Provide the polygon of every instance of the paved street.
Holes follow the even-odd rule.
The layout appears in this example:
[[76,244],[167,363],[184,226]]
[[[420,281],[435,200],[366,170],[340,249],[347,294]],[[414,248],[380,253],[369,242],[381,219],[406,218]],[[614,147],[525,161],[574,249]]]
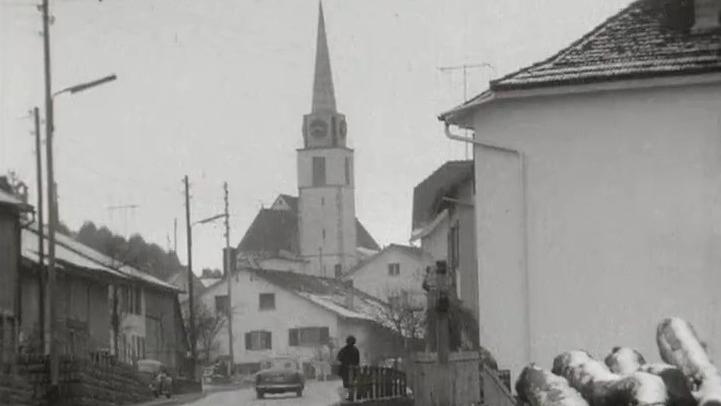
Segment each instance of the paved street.
[[327,406],[338,402],[338,389],[340,386],[340,381],[321,382],[309,381],[306,387],[302,398],[298,398],[293,394],[266,395],[265,399],[257,399],[255,392],[252,388],[233,391],[213,393],[200,400],[189,404],[193,406],[288,406],[292,405],[307,406]]

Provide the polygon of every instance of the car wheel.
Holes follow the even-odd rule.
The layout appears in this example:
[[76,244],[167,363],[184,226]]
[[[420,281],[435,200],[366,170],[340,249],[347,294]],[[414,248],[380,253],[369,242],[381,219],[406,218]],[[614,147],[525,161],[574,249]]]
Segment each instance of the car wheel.
[[304,390],[300,389],[296,391],[297,398],[298,397],[302,397],[303,391]]
[[263,399],[264,395],[265,394],[261,391],[260,390],[256,391],[257,393],[257,398],[259,399]]
[[166,393],[166,398],[169,398],[167,399],[171,398],[171,393],[169,392]]

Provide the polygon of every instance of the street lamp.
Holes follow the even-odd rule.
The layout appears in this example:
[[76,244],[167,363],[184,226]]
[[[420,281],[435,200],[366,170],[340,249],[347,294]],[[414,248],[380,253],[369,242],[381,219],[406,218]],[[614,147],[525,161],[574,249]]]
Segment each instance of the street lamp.
[[226,279],[227,287],[227,297],[228,305],[227,312],[228,334],[228,346],[230,361],[228,364],[228,374],[232,377],[233,373],[234,359],[232,321],[232,292],[231,285],[232,267],[230,243],[229,208],[228,207],[228,185],[226,181],[224,184],[224,201],[225,205],[224,212],[195,222],[191,225],[207,224],[220,219],[224,219],[225,225],[225,238],[226,246],[224,252],[224,275]]
[[54,300],[56,284],[55,259],[55,234],[58,221],[56,188],[54,178],[53,151],[54,119],[54,101],[56,96],[65,93],[75,94],[117,79],[115,74],[96,80],[69,87],[54,93],[50,92],[49,85],[46,94],[46,107],[46,139],[47,173],[48,215],[48,271],[47,302],[49,306],[48,338],[47,343],[50,360],[51,384],[53,391],[57,391],[59,368],[57,349],[55,343],[55,304]]

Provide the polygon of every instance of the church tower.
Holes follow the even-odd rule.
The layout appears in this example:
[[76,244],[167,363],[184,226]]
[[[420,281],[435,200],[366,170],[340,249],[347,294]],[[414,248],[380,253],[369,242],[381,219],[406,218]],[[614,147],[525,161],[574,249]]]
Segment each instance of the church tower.
[[299,226],[300,255],[310,262],[309,273],[320,276],[333,277],[345,272],[357,262],[356,247],[356,230],[354,188],[353,150],[347,147],[347,130],[345,116],[337,111],[323,13],[321,3],[319,12],[315,66],[311,112],[305,115],[303,121],[303,148],[298,150]]

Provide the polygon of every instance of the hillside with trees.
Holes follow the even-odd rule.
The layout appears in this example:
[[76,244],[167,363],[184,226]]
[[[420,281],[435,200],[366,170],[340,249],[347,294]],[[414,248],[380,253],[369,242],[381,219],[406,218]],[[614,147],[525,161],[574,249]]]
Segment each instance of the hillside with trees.
[[146,242],[140,234],[133,234],[128,240],[123,236],[114,233],[105,226],[98,227],[92,222],[88,221],[84,223],[75,235],[75,239],[120,262],[124,263],[166,281],[171,276],[184,269],[175,253],[166,251],[155,243]]

